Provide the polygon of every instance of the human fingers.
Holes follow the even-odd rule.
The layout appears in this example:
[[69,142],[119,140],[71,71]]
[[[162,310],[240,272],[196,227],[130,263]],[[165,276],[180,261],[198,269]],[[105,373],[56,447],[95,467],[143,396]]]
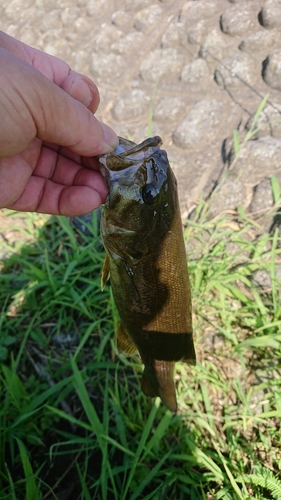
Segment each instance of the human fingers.
[[114,131],[106,125],[98,121],[94,115],[83,105],[53,83],[37,70],[15,56],[0,48],[1,67],[0,78],[0,87],[5,90],[0,95],[0,114],[6,117],[0,124],[0,157],[12,156],[24,150],[35,137],[67,147],[76,153],[83,156],[94,156],[112,151],[118,145],[118,139]]
[[97,110],[100,100],[98,89],[96,85],[87,77],[83,75],[79,74],[72,70],[70,70],[67,76],[61,83],[60,87],[72,97],[79,101],[83,104],[94,114]]
[[68,148],[59,146],[55,144],[47,142],[48,141],[43,141],[42,144],[42,150],[44,151],[45,149],[49,150],[54,151],[59,155],[69,159],[75,162],[76,163],[93,170],[99,171],[99,163],[98,158],[94,156],[90,157],[85,157],[77,154],[72,151]]
[[25,190],[17,201],[12,204],[9,208],[15,210],[29,212],[35,212],[56,215],[76,216],[88,213],[99,207],[103,201],[100,194],[94,189],[88,186],[64,186],[56,183],[51,180],[39,177],[31,176],[27,184]]
[[[91,164],[90,169],[88,164],[86,169],[84,163],[84,159],[80,157],[75,158],[71,158],[71,155],[63,156],[64,148],[58,153],[43,146],[35,168],[32,175],[36,176],[46,178],[64,186],[79,185],[89,186],[99,192],[103,201],[105,200],[108,190],[105,182],[99,171],[97,164],[98,162],[96,158],[85,158],[85,160],[90,160]],[[96,168],[91,168],[93,164]]]
[[66,62],[58,58],[31,47],[0,31],[0,46],[29,64],[40,71],[46,77],[61,88],[71,96],[83,104],[94,114],[99,106],[99,93],[96,84],[89,78],[72,70]]
[[[48,209],[48,213],[58,213],[58,209],[54,208],[56,205],[56,192],[55,185],[63,187],[78,186],[85,186],[90,188],[99,194],[101,204],[105,201],[108,189],[99,171],[91,168],[86,168],[82,165],[83,159],[77,162],[64,156],[57,152],[46,147],[42,147],[39,139],[35,139],[28,149],[14,157],[0,159],[0,208],[14,208],[19,210],[36,211],[40,204],[41,199],[44,195],[43,191],[38,193],[35,188],[39,189],[43,186],[41,181],[37,181],[34,187],[33,180],[31,184],[34,188],[31,192],[29,182],[31,176],[35,178],[52,181],[54,190],[54,197],[51,208]],[[84,198],[76,201],[75,210],[80,213],[84,205]],[[87,158],[87,160],[96,161],[94,158]],[[17,200],[21,203],[16,204]],[[30,163],[31,158],[34,160]]]

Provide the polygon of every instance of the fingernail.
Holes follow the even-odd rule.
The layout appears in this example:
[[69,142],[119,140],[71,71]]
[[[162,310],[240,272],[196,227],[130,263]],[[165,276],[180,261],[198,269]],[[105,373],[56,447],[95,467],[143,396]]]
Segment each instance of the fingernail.
[[73,82],[70,92],[70,95],[79,101],[86,106],[87,106],[91,103],[92,97],[92,92],[88,84],[82,79],[78,76],[77,76]]
[[119,140],[118,137],[114,131],[107,125],[103,123],[101,123],[102,128],[104,133],[104,139],[107,145],[111,146],[111,150],[114,150],[117,146],[119,144]]

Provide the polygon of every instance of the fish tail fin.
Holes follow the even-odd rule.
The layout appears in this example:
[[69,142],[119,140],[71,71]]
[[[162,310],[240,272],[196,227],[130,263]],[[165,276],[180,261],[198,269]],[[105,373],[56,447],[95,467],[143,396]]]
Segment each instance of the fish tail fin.
[[177,404],[174,380],[174,367],[175,363],[173,362],[154,360],[153,363],[146,365],[144,370],[141,384],[142,390],[146,396],[151,397],[159,396],[164,404],[171,412],[176,413],[177,411]]

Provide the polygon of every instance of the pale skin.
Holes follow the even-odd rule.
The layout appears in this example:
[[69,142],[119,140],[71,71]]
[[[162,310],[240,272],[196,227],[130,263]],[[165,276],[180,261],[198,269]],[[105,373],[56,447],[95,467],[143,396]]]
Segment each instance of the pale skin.
[[9,208],[14,210],[73,216],[88,213],[104,203],[107,193],[107,188],[99,171],[96,156],[112,151],[118,145],[118,138],[112,129],[99,121],[94,115],[99,104],[99,94],[95,83],[86,76],[76,73],[63,61],[26,45],[0,31],[0,208]]

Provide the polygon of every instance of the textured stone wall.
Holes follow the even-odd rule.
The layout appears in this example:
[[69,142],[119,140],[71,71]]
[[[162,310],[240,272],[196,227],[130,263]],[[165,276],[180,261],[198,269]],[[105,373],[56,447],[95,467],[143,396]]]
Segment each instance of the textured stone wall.
[[244,146],[230,173],[212,202],[212,213],[234,209],[241,204],[256,217],[261,216],[273,203],[269,179],[274,172],[281,183],[281,49],[281,0],[197,0],[189,1],[107,0],[2,0],[0,7],[0,28],[27,43],[66,60],[73,68],[92,77],[100,87],[101,103],[98,116],[109,123],[121,135],[141,142],[148,134],[149,117],[152,109],[152,133],[161,135],[178,179],[182,212],[186,213],[196,202],[201,191],[208,195],[230,164],[232,130],[238,128],[242,140],[263,97],[269,93],[267,104],[257,123],[258,130],[253,139]]

